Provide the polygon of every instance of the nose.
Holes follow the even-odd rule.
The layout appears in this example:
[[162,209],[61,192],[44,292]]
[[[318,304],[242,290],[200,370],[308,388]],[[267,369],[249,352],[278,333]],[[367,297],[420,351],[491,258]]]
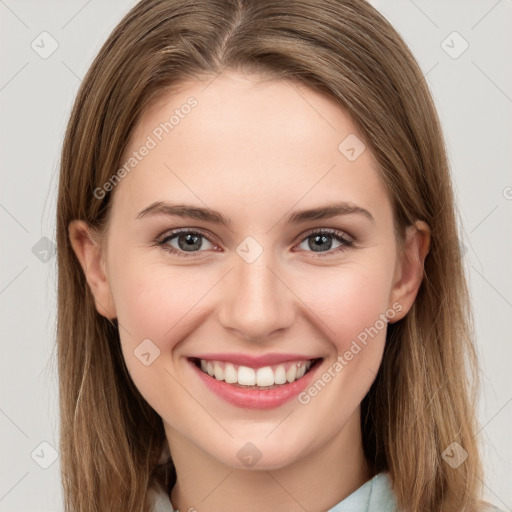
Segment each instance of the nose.
[[236,335],[254,341],[263,341],[278,334],[282,335],[294,322],[297,309],[296,304],[296,297],[286,283],[283,271],[280,271],[267,255],[271,251],[265,251],[255,262],[248,263],[239,257],[235,262],[235,267],[226,277],[220,305],[218,309],[218,319],[222,326]]

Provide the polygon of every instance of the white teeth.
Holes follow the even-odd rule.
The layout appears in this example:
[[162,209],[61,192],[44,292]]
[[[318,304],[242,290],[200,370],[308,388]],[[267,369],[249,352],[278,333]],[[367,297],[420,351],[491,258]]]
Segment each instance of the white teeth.
[[229,363],[227,363],[225,367],[224,374],[224,380],[228,383],[236,383],[238,380],[238,373],[233,364]]
[[214,375],[217,380],[224,380],[224,371],[220,364],[216,363],[214,363]]
[[283,365],[279,365],[275,371],[274,376],[274,383],[277,384],[282,384],[286,383],[287,379],[286,378],[286,374],[285,369]]
[[237,366],[233,364],[220,361],[209,361],[201,359],[200,364],[201,370],[217,380],[224,381],[230,384],[238,384],[244,386],[255,386],[264,388],[291,383],[300,378],[309,370],[313,363],[313,360],[299,361],[291,363],[280,364],[276,366],[267,366],[256,369],[244,366]]
[[254,369],[247,367],[243,366],[239,366],[238,371],[238,384],[250,386],[256,384],[256,375]]
[[286,380],[291,383],[292,382],[296,380],[297,372],[297,367],[294,365],[290,366],[290,367],[286,373]]
[[272,367],[268,367],[259,368],[256,373],[256,382],[257,386],[262,386],[262,387],[274,385],[274,373],[271,368]]

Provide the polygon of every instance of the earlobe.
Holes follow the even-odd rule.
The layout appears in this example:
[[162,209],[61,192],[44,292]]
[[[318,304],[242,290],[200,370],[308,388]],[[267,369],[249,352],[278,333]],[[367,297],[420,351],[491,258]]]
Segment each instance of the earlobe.
[[85,277],[93,295],[95,300],[95,305],[98,313],[107,318],[111,319],[116,318],[116,313],[107,276],[101,247],[98,239],[94,236],[86,222],[81,220],[72,220],[68,227],[68,233],[73,250],[84,272]]
[[417,221],[414,225],[406,227],[406,234],[402,256],[397,264],[397,270],[395,274],[395,281],[392,290],[390,304],[399,303],[401,307],[400,313],[393,318],[393,322],[397,321],[405,316],[412,306],[416,297],[424,276],[424,263],[430,248],[430,228],[424,221]]

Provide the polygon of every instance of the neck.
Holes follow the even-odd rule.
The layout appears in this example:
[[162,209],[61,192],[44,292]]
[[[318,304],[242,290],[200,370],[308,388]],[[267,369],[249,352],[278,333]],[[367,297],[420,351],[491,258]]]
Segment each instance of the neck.
[[269,470],[233,468],[222,463],[190,442],[187,438],[164,422],[168,440],[176,470],[177,480],[170,497],[173,506],[181,512],[196,509],[202,512],[211,512],[221,510],[225,512],[249,512],[265,510],[280,510],[294,512],[329,510],[365,483],[372,476],[363,454],[359,412],[358,408],[341,431],[325,445],[309,455],[281,468]]

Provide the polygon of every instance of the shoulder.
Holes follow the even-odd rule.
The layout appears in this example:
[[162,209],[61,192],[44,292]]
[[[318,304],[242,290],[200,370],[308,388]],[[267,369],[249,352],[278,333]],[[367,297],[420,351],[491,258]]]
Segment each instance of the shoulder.
[[[391,483],[389,475],[384,472],[376,475],[351,495],[334,507],[330,512],[339,512],[352,511],[358,503],[363,502],[368,506],[367,510],[377,510],[380,512],[396,511],[396,502],[395,497],[391,488]],[[166,492],[159,486],[155,487],[151,487],[148,491],[151,512],[176,512]],[[487,502],[482,501],[477,512],[504,512],[504,511]]]
[[[363,497],[363,491],[365,491],[365,500],[369,505],[367,510],[377,510],[381,512],[393,511],[397,510],[397,505],[396,498],[392,489],[392,485],[391,478],[388,472],[382,472],[377,474],[370,480],[363,485],[359,490],[354,493],[351,497]],[[481,500],[476,512],[505,512],[505,511],[488,502]]]

